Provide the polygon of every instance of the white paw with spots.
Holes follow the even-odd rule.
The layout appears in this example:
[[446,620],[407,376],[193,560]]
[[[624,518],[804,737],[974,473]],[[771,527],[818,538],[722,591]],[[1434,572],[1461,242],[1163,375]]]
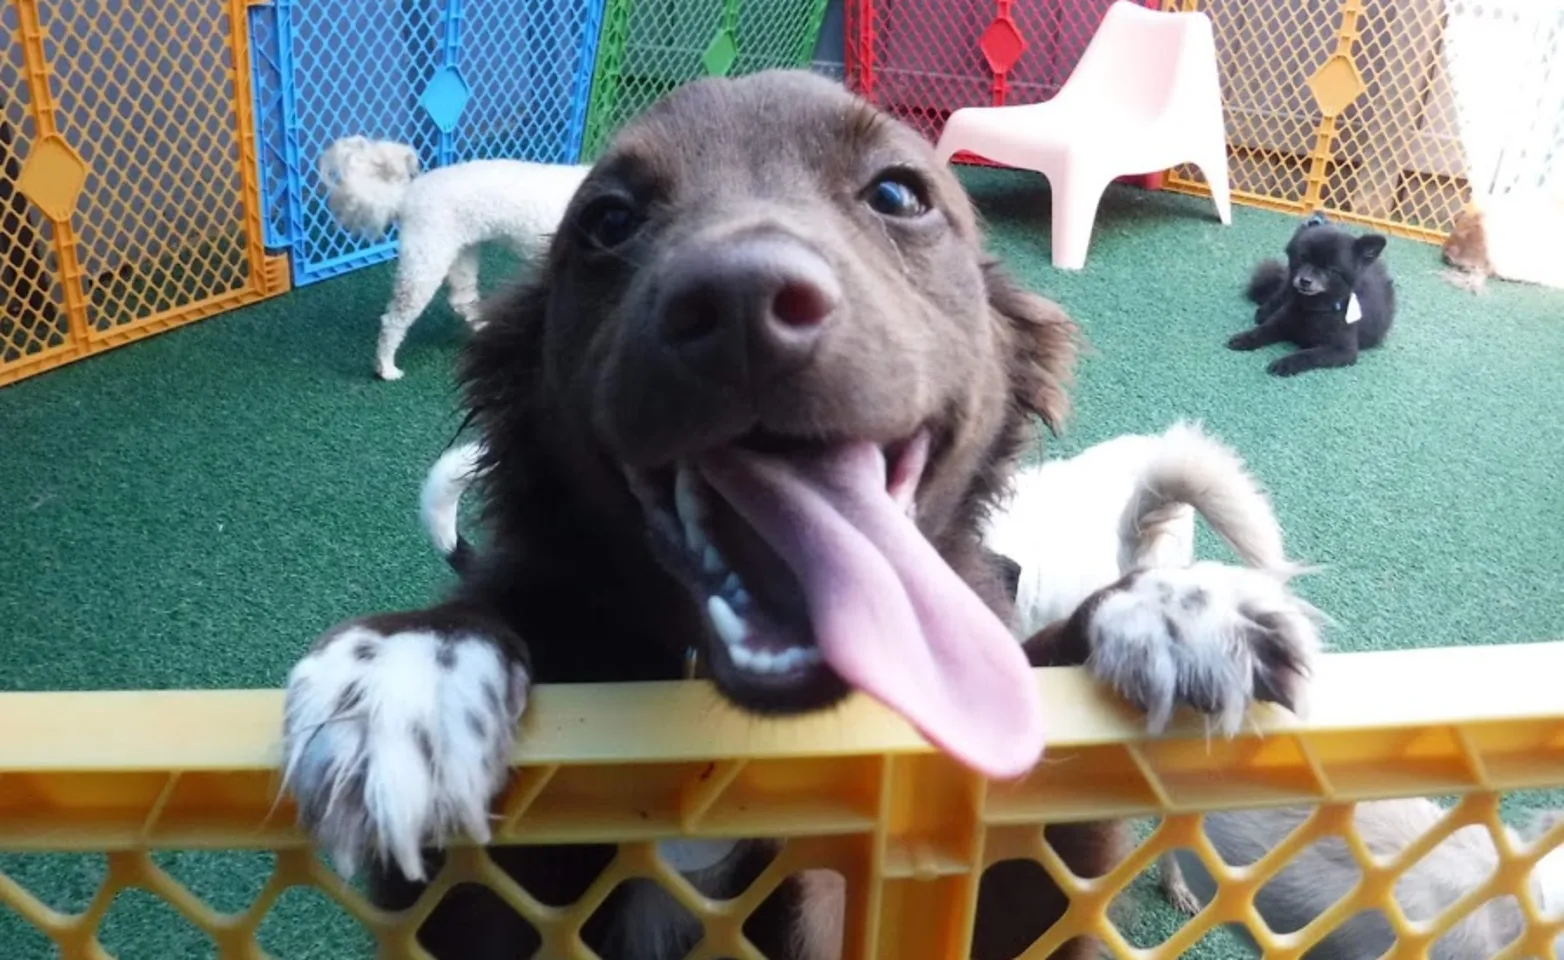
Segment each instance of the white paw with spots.
[[1185,567],[1152,569],[1135,574],[1124,588],[1108,593],[1092,613],[1088,626],[1091,652],[1087,664],[1095,676],[1147,712],[1151,732],[1164,730],[1177,704],[1186,704],[1214,720],[1219,730],[1230,737],[1239,730],[1250,704],[1257,700],[1274,701],[1300,713],[1305,691],[1319,647],[1316,610],[1289,591],[1285,578],[1261,570],[1202,561]]
[[526,702],[528,676],[490,638],[470,632],[451,634],[413,628],[386,633],[357,621],[328,634],[292,671],[287,689],[284,726],[285,785],[298,801],[301,821],[344,874],[354,873],[366,853],[397,865],[408,878],[422,879],[425,873],[420,850],[463,835],[482,843],[489,839],[488,804],[505,783],[516,727]]

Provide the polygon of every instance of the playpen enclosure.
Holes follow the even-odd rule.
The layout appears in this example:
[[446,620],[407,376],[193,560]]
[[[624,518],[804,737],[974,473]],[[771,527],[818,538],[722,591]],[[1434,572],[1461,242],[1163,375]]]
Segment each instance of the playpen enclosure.
[[[1325,209],[1338,217],[1418,239],[1440,240],[1473,189],[1564,181],[1564,67],[1564,4],[1549,0],[1143,0],[1147,6],[1205,12],[1214,21],[1235,199],[1288,213]],[[1036,102],[1055,95],[1101,22],[1108,0],[850,0],[847,21],[847,77],[853,88],[936,139],[949,113],[962,106]],[[1173,189],[1204,193],[1204,181],[1193,168],[1180,168],[1167,179]]]
[[771,68],[808,66],[815,51],[827,0],[610,0],[601,42],[583,159],[594,159],[615,131],[626,121],[678,85],[700,76],[745,74]]
[[[706,684],[672,683],[547,687],[535,691],[509,785],[494,809],[497,838],[520,843],[601,842],[621,845],[572,904],[541,904],[471,847],[453,853],[427,896],[402,913],[378,913],[304,846],[289,803],[277,803],[280,691],[0,694],[0,728],[29,732],[0,744],[0,932],[69,960],[104,957],[98,944],[119,911],[161,902],[166,921],[191,931],[179,956],[370,956],[376,941],[389,957],[422,957],[410,939],[437,897],[456,886],[486,888],[541,932],[547,960],[590,960],[591,919],[612,890],[632,878],[653,881],[703,924],[704,937],[688,956],[710,960],[761,957],[744,937],[744,920],[784,878],[809,869],[837,874],[847,887],[844,960],[945,960],[966,955],[978,878],[985,864],[1032,859],[1061,880],[1072,903],[1062,922],[1023,954],[1038,959],[1075,934],[1099,936],[1113,957],[1168,960],[1213,943],[1217,923],[1246,922],[1274,957],[1296,957],[1331,927],[1362,910],[1381,910],[1400,934],[1398,957],[1418,957],[1478,905],[1512,897],[1525,928],[1494,960],[1548,956],[1564,924],[1523,887],[1534,862],[1564,839],[1562,824],[1531,845],[1502,838],[1500,793],[1564,785],[1564,720],[1556,696],[1564,643],[1337,655],[1322,662],[1307,723],[1267,709],[1256,713],[1256,727],[1232,741],[1210,740],[1194,719],[1156,740],[1137,733],[1143,720],[1071,668],[1037,672],[1055,727],[1046,761],[1019,783],[986,784],[930,749],[899,720],[860,698],[833,715],[763,724],[718,705]],[[1251,897],[1300,849],[1331,836],[1346,840],[1361,880],[1321,923],[1289,936],[1269,934],[1250,910]],[[1493,874],[1435,915],[1409,921],[1391,901],[1396,877],[1453,830],[1467,825],[1493,835]],[[730,900],[707,896],[659,859],[657,840],[756,836],[786,839],[782,852],[747,891]],[[1149,938],[1125,915],[1162,850],[1193,849],[1223,882],[1221,897],[1169,934]],[[1224,868],[1199,831],[1201,811],[1297,803],[1322,806],[1276,853],[1245,868]],[[1163,822],[1101,879],[1073,877],[1039,832],[1039,823],[1147,815]],[[1436,827],[1398,851],[1371,855],[1359,846],[1352,803],[1398,795],[1466,795]],[[244,896],[212,905],[211,882],[158,852],[220,849],[269,851]],[[51,907],[49,891],[29,889],[25,857],[97,850],[107,866],[71,907]],[[268,916],[306,888],[319,910],[287,913],[302,928],[293,952],[268,953]],[[15,937],[23,917],[33,940]],[[223,861],[230,872],[255,865]]]
[[[1207,11],[1215,26],[1229,136],[1230,171],[1237,200],[1294,213],[1323,208],[1342,219],[1425,240],[1442,240],[1459,208],[1474,194],[1521,183],[1501,170],[1501,155],[1519,152],[1543,165],[1564,163],[1564,121],[1559,88],[1564,82],[1564,5],[1555,0],[1290,0],[1286,3],[1246,3],[1241,0],[1182,0],[1181,6]],[[1198,173],[1186,167],[1169,179],[1174,189],[1205,190]]]
[[395,256],[396,232],[374,239],[350,236],[332,218],[317,167],[320,154],[339,136],[361,135],[413,144],[425,169],[478,158],[503,157],[553,163],[573,163],[579,157],[602,12],[602,0],[542,0],[521,4],[500,0],[275,0],[252,7],[250,21],[256,52],[256,83],[268,245],[289,250],[296,283],[310,283]]
[[248,96],[248,57],[239,2],[178,0],[133,5],[95,0],[4,0],[0,10],[0,384],[278,292],[285,287],[281,264],[267,257],[262,243]]

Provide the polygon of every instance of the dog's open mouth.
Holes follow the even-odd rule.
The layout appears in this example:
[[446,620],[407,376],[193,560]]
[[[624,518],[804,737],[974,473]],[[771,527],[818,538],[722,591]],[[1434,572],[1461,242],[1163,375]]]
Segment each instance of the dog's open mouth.
[[918,491],[929,459],[930,435],[922,430],[905,441],[883,446],[866,441],[800,442],[758,432],[669,467],[630,475],[662,561],[696,591],[719,643],[713,657],[725,657],[746,684],[776,688],[807,683],[826,669],[905,716],[932,741],[990,777],[1022,774],[1035,763],[1042,749],[1041,708],[1028,663],[1009,631],[926,540],[914,521]]

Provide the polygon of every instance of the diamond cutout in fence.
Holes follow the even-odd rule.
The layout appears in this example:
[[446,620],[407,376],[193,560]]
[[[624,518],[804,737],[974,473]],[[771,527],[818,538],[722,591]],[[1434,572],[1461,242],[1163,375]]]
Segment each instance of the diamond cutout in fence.
[[456,67],[447,65],[435,73],[420,98],[420,104],[442,133],[452,133],[456,128],[461,116],[471,97],[469,88]]
[[708,76],[726,76],[736,60],[737,54],[736,44],[729,30],[725,27],[720,27],[701,58],[703,66]]
[[1012,19],[1006,15],[1000,15],[984,32],[979,41],[979,47],[991,69],[997,74],[1007,73],[1020,59],[1027,46],[1026,41]]
[[1308,84],[1318,106],[1325,117],[1336,117],[1366,91],[1366,85],[1353,61],[1343,54],[1336,54],[1329,58],[1309,80]]
[[86,163],[59,134],[51,134],[40,140],[23,165],[15,188],[55,222],[66,221],[72,216],[84,186],[88,171]]

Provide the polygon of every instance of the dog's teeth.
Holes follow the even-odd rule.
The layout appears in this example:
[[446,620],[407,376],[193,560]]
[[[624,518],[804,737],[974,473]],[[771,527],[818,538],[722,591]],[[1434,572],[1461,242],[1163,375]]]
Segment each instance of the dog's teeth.
[[730,572],[725,581],[721,584],[720,592],[729,598],[734,599],[739,594],[743,592],[742,584],[736,573]]
[[676,471],[675,484],[675,508],[682,524],[688,548],[697,553],[709,549],[703,528],[706,520],[706,509],[696,485],[697,483],[693,470],[686,465],[681,464]]
[[704,571],[709,574],[719,574],[725,571],[726,566],[721,556],[713,546],[706,544],[702,557],[702,563]]
[[757,673],[773,673],[782,672],[781,660],[783,656],[762,650],[752,652],[750,659],[749,668]]
[[795,647],[777,656],[779,672],[798,668],[807,664],[812,664],[820,661],[820,654],[818,649],[814,647]]
[[707,611],[714,628],[738,661],[737,652],[745,649],[741,645],[748,632],[743,620],[736,614],[726,600],[718,596],[712,596],[707,603]]
[[735,607],[746,608],[750,605],[751,600],[750,596],[744,588],[738,587],[729,594],[729,598]]

